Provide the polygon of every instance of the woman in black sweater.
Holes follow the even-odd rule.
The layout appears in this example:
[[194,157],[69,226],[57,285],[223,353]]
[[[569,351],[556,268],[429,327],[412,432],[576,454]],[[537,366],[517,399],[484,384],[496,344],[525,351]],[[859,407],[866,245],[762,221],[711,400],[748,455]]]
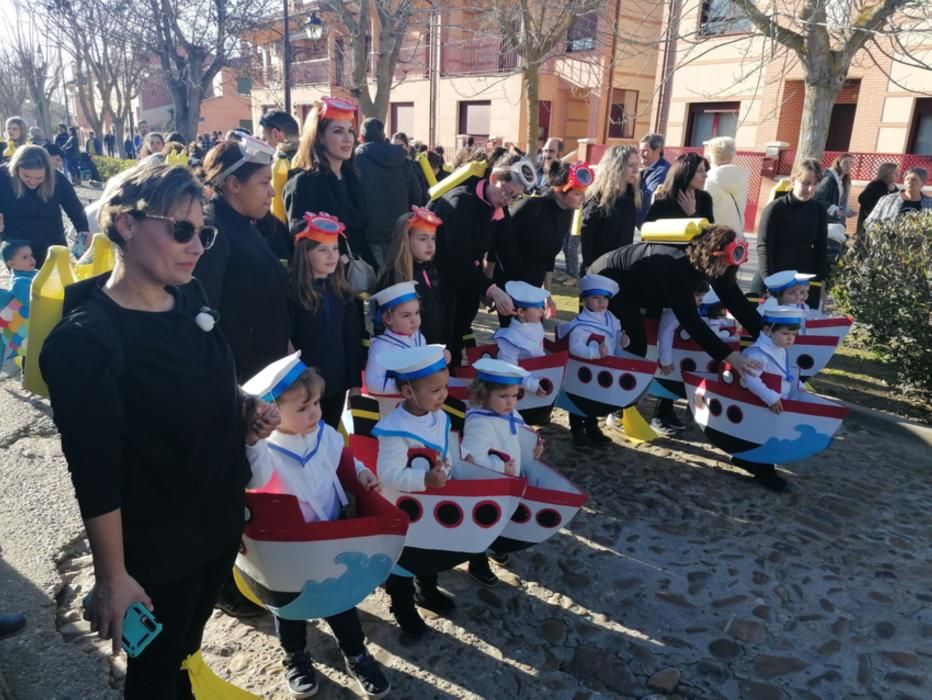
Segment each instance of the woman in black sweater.
[[83,208],[72,186],[62,174],[54,170],[47,152],[40,146],[27,145],[19,147],[6,167],[0,168],[0,211],[4,218],[3,240],[29,240],[38,268],[46,258],[48,246],[66,244],[62,214],[63,209],[77,232],[78,240],[86,242],[88,235],[88,220]]
[[494,280],[500,288],[508,281],[519,280],[538,287],[550,288],[556,258],[563,246],[563,242],[572,225],[573,212],[581,207],[588,186],[592,184],[594,174],[585,162],[570,166],[554,159],[547,170],[548,190],[543,196],[528,198],[511,206],[511,225],[497,230],[493,241],[495,257]]
[[239,380],[243,383],[273,361],[285,356],[289,349],[290,325],[287,309],[287,272],[254,223],[269,212],[274,191],[271,186],[271,153],[264,156],[259,152],[247,158],[239,144],[232,141],[223,141],[209,151],[204,162],[205,178],[216,194],[209,204],[209,220],[220,230],[217,242],[198,262],[195,275],[205,288],[211,305],[219,310],[221,327],[233,351]]
[[346,227],[345,240],[341,240],[341,252],[347,252],[347,243],[354,254],[363,258],[376,269],[377,265],[370,251],[365,236],[368,218],[365,192],[353,162],[354,150],[356,143],[355,106],[333,98],[324,98],[312,107],[304,126],[294,164],[298,170],[292,174],[283,191],[283,199],[290,227],[300,226],[306,213],[328,213],[337,217]]
[[587,192],[587,198],[582,211],[581,245],[582,251],[582,274],[586,273],[588,266],[596,259],[607,252],[633,243],[637,214],[641,205],[641,194],[639,184],[639,150],[632,146],[612,146],[601,159],[593,185]]
[[776,272],[791,270],[816,275],[817,284],[812,285],[807,303],[814,308],[818,307],[820,296],[820,285],[828,273],[827,251],[827,210],[813,199],[814,190],[821,177],[821,166],[816,159],[807,159],[794,166],[791,177],[794,189],[773,201],[762,211],[757,237],[758,273],[752,281],[752,291],[761,294],[765,293],[763,279]]
[[668,171],[663,187],[663,191],[656,194],[655,199],[648,211],[645,221],[676,218],[706,218],[711,224],[714,220],[712,196],[703,190],[709,168],[709,162],[702,156],[695,153],[688,153],[678,156]]
[[863,230],[865,221],[882,197],[897,191],[896,181],[898,165],[892,162],[881,163],[878,168],[876,177],[867,185],[858,197],[859,208],[857,227],[857,233],[860,234]]
[[200,309],[207,303],[202,287],[192,279],[193,267],[216,233],[203,225],[200,187],[186,168],[159,165],[137,168],[109,196],[101,208],[102,228],[119,248],[114,271],[68,287],[64,318],[47,338],[40,356],[40,367],[48,386],[56,423],[93,554],[96,581],[88,608],[92,627],[119,652],[124,613],[133,602],[143,603],[164,628],[140,656],[128,658],[124,693],[127,698],[191,698],[189,675],[180,671],[182,661],[197,651],[221,584],[229,574],[239,548],[249,468],[245,458],[246,419],[234,369],[234,359],[222,333]]

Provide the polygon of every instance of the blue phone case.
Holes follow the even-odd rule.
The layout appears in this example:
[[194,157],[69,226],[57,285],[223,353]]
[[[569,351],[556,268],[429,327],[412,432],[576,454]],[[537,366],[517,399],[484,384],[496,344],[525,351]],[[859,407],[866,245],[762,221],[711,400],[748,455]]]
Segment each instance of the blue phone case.
[[163,627],[146,607],[138,602],[134,602],[126,611],[123,622],[122,641],[123,648],[129,656],[136,657],[150,644],[161,631]]

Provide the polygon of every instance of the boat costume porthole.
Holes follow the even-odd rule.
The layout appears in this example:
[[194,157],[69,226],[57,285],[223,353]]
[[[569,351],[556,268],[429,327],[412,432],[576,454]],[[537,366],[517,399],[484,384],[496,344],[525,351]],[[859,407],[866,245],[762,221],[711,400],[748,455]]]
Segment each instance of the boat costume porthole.
[[588,384],[592,379],[592,371],[587,367],[584,366],[579,368],[577,375],[581,383]]
[[406,514],[411,524],[418,522],[422,516],[423,512],[421,504],[415,499],[411,497],[402,497],[397,501],[396,506]]
[[632,374],[627,372],[620,375],[619,380],[619,385],[622,389],[626,391],[630,391],[634,390],[637,384],[637,378]]
[[726,412],[726,416],[730,422],[737,424],[743,420],[743,413],[740,407],[736,405],[732,405],[727,408]]
[[515,523],[522,524],[527,523],[531,517],[531,513],[528,507],[524,504],[520,504],[510,519]]
[[545,508],[538,512],[536,518],[538,525],[544,528],[555,528],[559,526],[562,521],[562,517],[555,509]]
[[608,389],[613,385],[613,378],[610,372],[603,370],[598,373],[597,378],[598,384],[602,387]]
[[491,527],[498,523],[501,518],[501,510],[495,502],[489,501],[483,501],[476,504],[473,509],[472,516],[475,523],[480,527],[486,528]]
[[815,363],[814,359],[811,355],[807,354],[801,354],[797,359],[797,363],[800,368],[804,370],[808,370],[812,368]]
[[719,362],[715,360],[709,360],[707,367],[707,371],[713,374],[717,374],[719,370]]
[[722,411],[722,405],[719,399],[714,398],[709,401],[709,411],[713,416],[717,417],[721,415]]
[[695,359],[687,357],[682,359],[680,365],[681,371],[692,372],[696,371],[696,364]]
[[442,501],[436,505],[434,512],[434,517],[437,522],[444,527],[449,528],[454,528],[459,526],[463,521],[463,511],[459,504],[452,501]]
[[544,392],[544,395],[549,395],[553,392],[554,388],[553,382],[549,379],[545,377],[539,380],[540,390]]
[[690,340],[690,336],[688,332],[684,329],[681,328],[679,333],[681,340],[686,341]]

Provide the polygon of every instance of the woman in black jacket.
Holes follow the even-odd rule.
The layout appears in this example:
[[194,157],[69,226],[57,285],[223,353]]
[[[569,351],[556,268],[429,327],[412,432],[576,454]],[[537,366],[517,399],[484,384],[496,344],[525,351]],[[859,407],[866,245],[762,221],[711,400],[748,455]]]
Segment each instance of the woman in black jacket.
[[896,183],[898,166],[892,162],[886,162],[879,165],[876,176],[864,189],[858,197],[859,208],[857,227],[858,235],[863,231],[865,221],[882,197],[897,191]]
[[67,287],[64,318],[47,338],[39,360],[93,556],[95,580],[88,607],[92,627],[119,652],[124,614],[132,603],[142,603],[164,627],[140,656],[128,658],[124,693],[127,698],[192,698],[188,674],[180,672],[182,661],[196,652],[222,582],[229,575],[239,548],[243,525],[244,489],[250,474],[245,455],[246,422],[232,355],[222,333],[203,318],[204,292],[191,275],[197,261],[216,233],[203,225],[201,188],[186,168],[159,165],[135,168],[109,195],[101,207],[101,225],[119,250],[114,272]]
[[763,279],[776,272],[792,270],[816,275],[816,284],[811,284],[808,305],[818,307],[820,296],[820,286],[828,272],[827,249],[827,210],[819,203],[813,200],[813,194],[821,175],[821,165],[816,159],[805,159],[794,167],[790,177],[793,183],[792,191],[768,204],[761,214],[757,238],[758,273],[754,278],[751,286],[752,292],[764,294]]
[[686,153],[677,157],[667,173],[662,192],[657,192],[646,216],[646,221],[676,218],[706,218],[711,224],[714,220],[712,196],[703,190],[709,168],[709,162],[701,155],[694,153]]
[[637,214],[641,205],[641,194],[639,184],[639,150],[632,146],[612,146],[605,154],[600,162],[594,182],[587,192],[587,197],[582,212],[581,242],[582,254],[582,275],[586,274],[587,267],[596,259],[605,253],[633,243]]
[[283,191],[283,199],[290,227],[299,226],[306,213],[328,213],[334,215],[346,226],[345,239],[341,239],[341,252],[347,252],[347,244],[354,254],[361,257],[376,269],[376,262],[366,241],[366,233],[368,217],[365,192],[354,165],[354,148],[356,144],[356,106],[338,99],[327,97],[314,104],[305,122],[294,163],[298,171],[292,174]]
[[581,207],[588,186],[592,184],[595,175],[585,162],[569,165],[554,159],[547,168],[547,193],[542,196],[528,198],[518,202],[510,207],[511,225],[496,231],[494,239],[495,265],[494,278],[497,285],[503,287],[507,281],[518,280],[550,290],[555,261],[572,226],[573,212]]
[[47,152],[40,146],[26,145],[20,147],[5,168],[0,168],[0,211],[4,218],[3,240],[29,240],[39,268],[46,258],[48,246],[66,244],[62,214],[63,209],[77,232],[78,243],[88,241],[88,220],[83,208],[72,186],[63,175],[54,170]]
[[219,229],[218,241],[200,260],[194,274],[203,285],[211,305],[219,311],[219,323],[233,351],[239,380],[243,383],[273,361],[285,356],[289,351],[290,324],[287,312],[287,272],[254,223],[269,212],[274,191],[271,186],[271,147],[267,153],[258,148],[248,156],[237,142],[224,141],[209,151],[204,162],[205,181],[213,188],[215,195],[208,205],[209,221]]

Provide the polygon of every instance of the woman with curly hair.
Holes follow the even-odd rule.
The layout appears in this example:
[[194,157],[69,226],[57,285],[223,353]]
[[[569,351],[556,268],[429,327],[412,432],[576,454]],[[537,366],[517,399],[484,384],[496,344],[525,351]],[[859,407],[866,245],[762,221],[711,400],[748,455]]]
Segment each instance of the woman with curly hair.
[[582,253],[582,274],[586,274],[588,266],[600,256],[618,248],[633,243],[638,211],[641,206],[641,192],[638,184],[639,172],[639,150],[633,146],[613,146],[605,154],[599,164],[594,182],[587,192],[582,211],[581,243]]

